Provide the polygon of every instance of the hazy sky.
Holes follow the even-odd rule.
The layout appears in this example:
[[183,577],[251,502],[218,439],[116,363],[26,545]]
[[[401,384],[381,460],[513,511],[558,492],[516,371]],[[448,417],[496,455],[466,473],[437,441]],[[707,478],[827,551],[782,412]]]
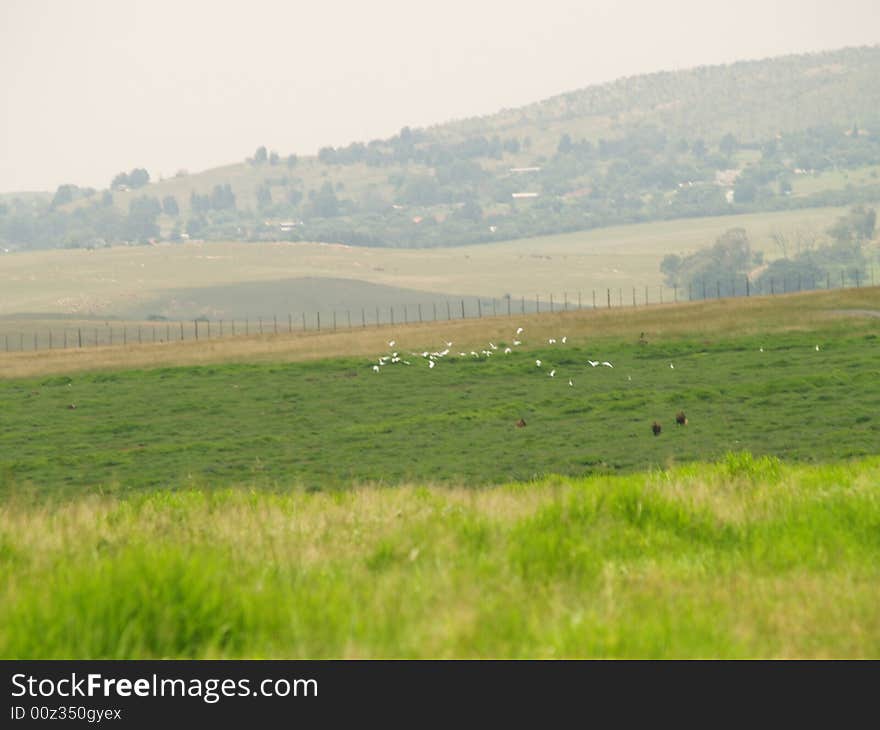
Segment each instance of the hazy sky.
[[636,73],[880,42],[880,11],[877,0],[531,0],[451,0],[289,1],[103,0],[0,0],[0,88],[4,89],[0,122],[0,191],[52,189],[63,182],[105,188],[115,172],[145,166],[155,179],[184,167],[192,172],[245,158],[261,144],[283,153],[313,154],[320,146],[389,136],[405,125],[421,126],[525,104],[562,92]]

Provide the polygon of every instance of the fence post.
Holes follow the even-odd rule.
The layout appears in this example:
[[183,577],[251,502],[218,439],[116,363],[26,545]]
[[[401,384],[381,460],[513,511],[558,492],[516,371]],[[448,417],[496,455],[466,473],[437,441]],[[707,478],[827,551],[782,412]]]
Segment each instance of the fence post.
[[82,332],[81,328],[78,328],[78,348],[81,349],[82,347]]
[[433,312],[433,321],[437,321],[437,306],[436,302],[432,302]]
[[38,337],[36,332],[34,332],[33,339],[33,349],[36,351],[38,348]]
[[[137,329],[138,335],[138,343],[142,345],[142,337],[141,326],[139,325]],[[66,340],[65,342],[65,348],[66,346]]]
[[108,325],[109,341],[109,345],[112,346],[113,342],[113,333],[112,326]]
[[380,311],[378,305],[376,308],[376,323],[377,327],[380,326]]
[[65,329],[63,330],[64,344],[64,349],[67,349],[68,344],[67,343],[67,330]]
[[579,311],[582,307],[581,303],[582,301],[581,295],[581,291],[579,289],[578,294],[578,309]]
[[446,303],[447,311],[447,321],[451,321],[451,305],[449,300],[447,299]]
[[366,328],[365,312],[365,308],[362,308],[362,328]]
[[663,288],[662,284],[658,287],[659,293],[659,301],[662,305],[663,303]]
[[94,332],[95,338],[95,347],[99,347],[98,346],[99,339],[98,328],[95,328]]
[[594,311],[596,308],[596,291],[594,288],[592,291],[592,304]]
[[859,288],[860,286],[860,272],[857,268],[855,271],[856,287]]
[[199,336],[198,319],[194,320],[194,330],[195,340],[197,341],[199,340]]
[[716,299],[720,299],[721,296],[720,291],[720,281],[716,280]]
[[775,295],[775,283],[773,277],[770,278],[770,283],[771,295]]
[[337,324],[336,311],[334,308],[332,315],[333,327],[333,328],[334,333],[337,329]]
[[521,313],[524,314],[525,314],[524,296],[522,296],[521,299]]
[[347,325],[348,329],[352,329],[351,318],[351,314],[350,310],[351,309],[347,310]]
[[622,307],[623,306],[622,301],[622,287],[619,287],[618,295],[619,305],[620,306]]
[[536,294],[536,313],[540,313],[540,304],[539,295]]
[[419,323],[422,323],[423,319],[422,318],[422,306],[419,302],[418,307],[418,315]]
[[632,306],[636,308],[636,289],[637,288],[633,287],[632,292]]
[[496,300],[493,296],[492,301],[493,317],[497,317]]
[[393,327],[394,323],[394,311],[393,307],[394,306],[390,307],[390,323]]
[[511,298],[508,294],[507,301],[507,315],[511,317]]
[[481,298],[479,297],[477,298],[478,308],[478,318],[482,318],[482,313]]
[[306,331],[307,327],[306,316],[305,312],[302,312],[302,328],[304,332]]
[[462,299],[460,303],[461,305],[461,318],[465,320],[465,307],[463,299]]
[[[288,315],[288,331],[290,335],[292,332],[292,315],[290,312]],[[222,319],[221,321],[221,337],[222,335]]]
[[9,347],[8,334],[6,334],[5,336],[4,334],[5,346],[5,351],[7,352],[9,351]]
[[568,307],[567,292],[564,292],[564,311],[568,311]]
[[262,319],[260,316],[258,319],[258,326],[260,335],[264,334],[263,333],[263,324]]
[[550,308],[551,314],[554,310],[554,303],[553,296],[552,292],[549,296],[550,306]]
[[404,324],[408,324],[408,313],[407,306],[403,304],[404,314]]
[[321,328],[320,321],[320,312],[319,310],[316,314],[317,329],[319,332]]
[[277,315],[273,314],[273,331],[276,336],[278,332],[277,323]]
[[677,284],[675,284],[674,287],[674,302],[676,303],[678,302],[677,291]]
[[53,347],[52,330],[50,329],[48,333],[48,346],[50,350],[54,348]]
[[608,289],[607,290],[607,307],[610,308],[611,306],[610,288]]
[[750,298],[750,281],[748,277],[748,276],[745,277],[746,289],[746,296]]
[[841,268],[841,287],[845,289],[845,270]]

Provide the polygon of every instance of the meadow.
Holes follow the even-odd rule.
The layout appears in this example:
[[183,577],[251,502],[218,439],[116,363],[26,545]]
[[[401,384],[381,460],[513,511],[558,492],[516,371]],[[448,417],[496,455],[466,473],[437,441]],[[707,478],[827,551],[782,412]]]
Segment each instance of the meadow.
[[[780,255],[771,237],[775,231],[794,236],[796,231],[820,233],[846,211],[837,207],[805,210],[689,219],[622,226],[489,244],[425,250],[358,247],[316,243],[190,243],[96,249],[41,251],[0,255],[0,278],[3,282],[0,317],[28,316],[139,319],[153,313],[182,318],[199,316],[243,318],[276,307],[286,308],[272,312],[284,317],[292,309],[372,308],[407,303],[428,305],[439,297],[477,296],[500,299],[506,294],[531,301],[538,294],[546,304],[552,293],[557,302],[575,301],[579,291],[591,305],[590,291],[622,288],[626,302],[634,286],[641,302],[645,286],[650,288],[650,301],[660,301],[662,280],[658,264],[667,253],[686,253],[712,245],[718,236],[733,227],[745,227],[755,247],[769,260]],[[674,293],[667,287],[662,298],[670,302]],[[4,327],[14,331],[20,322],[5,322]]]
[[252,488],[163,491],[121,498],[93,496],[50,507],[5,500],[0,509],[0,656],[5,658],[344,657],[633,657],[637,658],[876,657],[880,654],[880,609],[876,600],[880,566],[880,461],[876,458],[817,466],[789,466],[774,459],[733,452],[715,463],[646,471],[626,476],[557,477],[490,488],[365,487],[335,492],[269,494]]
[[[878,447],[880,289],[855,290],[379,328],[350,332],[254,336],[226,340],[1,355],[0,366],[0,656],[10,658],[327,657],[876,657],[880,651]],[[452,351],[431,368],[419,352],[447,347]],[[412,363],[379,366],[376,359],[395,351]],[[688,415],[686,427],[673,422],[680,408]],[[650,434],[654,419],[664,425],[660,436]]]
[[[255,483],[270,489],[333,489],[360,482],[477,485],[527,479],[550,473],[572,475],[634,471],[684,461],[711,459],[733,449],[807,462],[874,454],[880,428],[874,416],[880,403],[880,318],[834,314],[877,301],[877,288],[828,293],[601,312],[575,312],[392,328],[323,336],[323,347],[336,346],[336,357],[321,356],[319,337],[288,335],[246,341],[223,363],[222,344],[184,343],[208,362],[161,365],[84,371],[92,352],[56,351],[3,358],[21,375],[0,381],[4,418],[0,432],[0,488],[68,495]],[[188,354],[187,348],[132,346],[130,356]],[[442,350],[452,340],[451,352],[431,369],[421,352]],[[395,351],[412,364],[388,364],[373,372],[379,358]],[[27,378],[27,367],[54,364],[54,371]],[[673,417],[682,408],[691,420],[686,429],[676,428]],[[667,427],[659,439],[650,434],[654,419]],[[521,346],[513,346],[516,325],[525,326]],[[614,367],[590,367],[590,360],[610,361]],[[527,428],[513,427],[523,417]]]

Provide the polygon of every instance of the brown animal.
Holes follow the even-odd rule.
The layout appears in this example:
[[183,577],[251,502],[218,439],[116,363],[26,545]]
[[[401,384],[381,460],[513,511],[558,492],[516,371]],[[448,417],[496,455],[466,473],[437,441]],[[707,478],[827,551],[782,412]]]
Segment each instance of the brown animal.
[[526,423],[524,419],[520,418],[516,423],[515,426],[518,428],[522,428],[526,426]]
[[69,404],[67,408],[70,410],[73,410],[77,408],[78,407],[74,404]]
[[656,421],[654,421],[652,425],[652,431],[654,435],[655,436],[657,436],[661,433],[662,427],[660,423]]
[[682,425],[687,425],[688,421],[687,417],[683,411],[679,411],[676,415],[675,418],[677,425],[684,426]]

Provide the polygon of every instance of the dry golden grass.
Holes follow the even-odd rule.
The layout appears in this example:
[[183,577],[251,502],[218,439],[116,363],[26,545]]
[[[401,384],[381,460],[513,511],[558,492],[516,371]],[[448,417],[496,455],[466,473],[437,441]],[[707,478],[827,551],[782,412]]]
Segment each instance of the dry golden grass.
[[11,378],[83,371],[134,369],[244,361],[300,361],[339,357],[371,357],[388,349],[387,341],[394,339],[402,351],[436,348],[448,339],[454,342],[454,349],[485,347],[487,342],[510,342],[517,325],[526,328],[526,345],[565,334],[574,342],[595,338],[637,338],[644,331],[652,342],[682,336],[727,336],[823,327],[845,316],[854,323],[860,319],[870,322],[872,318],[859,310],[880,311],[880,287],[863,288],[762,297],[713,300],[702,302],[560,312],[410,324],[321,332],[241,336],[207,340],[32,351],[0,353],[0,377]]

